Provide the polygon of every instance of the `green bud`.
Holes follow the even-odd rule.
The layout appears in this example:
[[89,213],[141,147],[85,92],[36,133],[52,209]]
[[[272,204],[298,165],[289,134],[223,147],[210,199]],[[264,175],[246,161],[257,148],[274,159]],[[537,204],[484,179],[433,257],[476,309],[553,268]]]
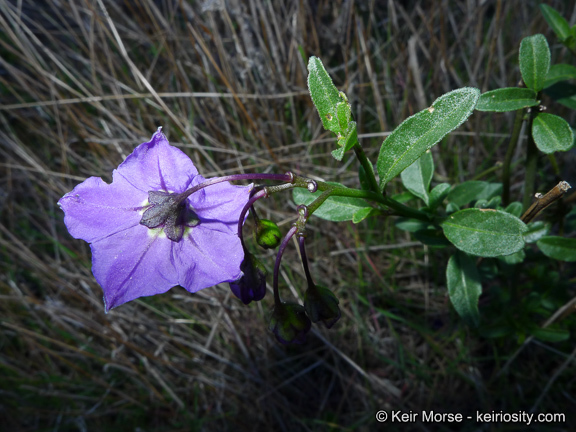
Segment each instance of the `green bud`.
[[327,328],[331,328],[341,317],[341,312],[338,306],[339,301],[333,293],[328,289],[324,287],[311,284],[305,294],[304,306],[307,314],[311,321],[315,323],[322,321]]
[[276,338],[280,343],[285,344],[294,343],[301,344],[305,342],[306,336],[311,327],[310,319],[306,315],[304,307],[294,303],[281,302],[275,306],[269,325],[269,330],[273,332]]
[[273,249],[277,247],[280,243],[282,238],[281,233],[277,225],[273,222],[269,220],[265,219],[259,219],[256,225],[254,233],[257,244],[266,249]]

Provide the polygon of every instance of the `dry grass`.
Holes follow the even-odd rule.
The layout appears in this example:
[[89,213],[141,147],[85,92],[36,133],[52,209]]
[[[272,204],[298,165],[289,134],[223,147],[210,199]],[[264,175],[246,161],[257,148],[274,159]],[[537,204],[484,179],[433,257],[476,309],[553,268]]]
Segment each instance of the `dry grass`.
[[[227,286],[214,287],[192,295],[177,287],[164,295],[133,302],[104,315],[101,289],[91,275],[89,246],[68,236],[57,200],[89,175],[111,180],[111,171],[161,124],[171,143],[187,151],[204,177],[233,173],[295,171],[314,178],[356,185],[357,164],[349,157],[342,165],[330,158],[334,139],[323,130],[306,91],[307,56],[319,55],[352,103],[366,152],[374,160],[385,133],[443,93],[466,84],[486,89],[514,85],[519,76],[515,57],[522,37],[547,30],[533,1],[485,2],[453,1],[360,2],[235,0],[191,2],[184,0],[52,0],[44,2],[0,0],[0,389],[0,430],[147,430],[374,430],[376,409],[434,410],[456,412],[528,410],[542,394],[539,410],[561,412],[575,401],[556,387],[542,392],[553,370],[564,365],[564,355],[537,344],[518,356],[510,373],[495,380],[494,375],[517,346],[494,345],[468,331],[451,313],[443,278],[444,254],[414,245],[406,233],[397,231],[390,220],[369,221],[359,225],[311,222],[308,248],[314,277],[333,288],[341,300],[343,318],[331,332],[316,328],[305,346],[280,347],[266,329],[271,298],[246,308],[231,295]],[[503,158],[504,148],[495,146],[510,132],[510,117],[476,115],[435,153],[439,176],[456,182],[471,178]],[[287,296],[302,294],[303,273],[294,248],[286,254],[280,281]],[[284,194],[259,207],[263,215],[280,222],[284,231],[295,218],[293,202]],[[419,424],[413,430],[438,430],[439,425]],[[560,61],[565,52],[555,48],[552,55]],[[272,254],[259,253],[271,268]]]

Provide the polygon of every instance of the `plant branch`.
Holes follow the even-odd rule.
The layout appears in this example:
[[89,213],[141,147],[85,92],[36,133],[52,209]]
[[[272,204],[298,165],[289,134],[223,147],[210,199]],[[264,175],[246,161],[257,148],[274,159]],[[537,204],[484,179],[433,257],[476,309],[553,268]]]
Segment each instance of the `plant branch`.
[[526,211],[521,217],[521,220],[527,224],[531,221],[543,210],[553,203],[561,198],[571,187],[569,183],[565,181],[561,181],[552,189],[544,195],[536,194],[536,200]]

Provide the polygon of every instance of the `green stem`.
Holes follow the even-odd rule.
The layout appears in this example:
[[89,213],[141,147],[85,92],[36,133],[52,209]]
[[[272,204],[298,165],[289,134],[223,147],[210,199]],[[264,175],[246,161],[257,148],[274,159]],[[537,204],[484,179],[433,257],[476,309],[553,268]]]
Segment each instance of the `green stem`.
[[524,115],[524,109],[516,110],[516,114],[512,133],[505,158],[502,168],[502,180],[503,184],[502,203],[505,207],[509,204],[510,198],[510,177],[511,163],[516,146],[519,138]]
[[369,184],[370,182],[370,187],[374,192],[379,193],[379,187],[375,177],[373,167],[371,163],[368,159],[361,145],[357,141],[353,148],[355,152],[356,156],[363,168],[368,178]]
[[547,155],[549,156],[548,157],[554,173],[556,176],[560,177],[561,172],[556,159],[555,155],[552,153]]
[[529,117],[527,126],[528,132],[528,136],[526,160],[526,166],[524,184],[523,209],[526,210],[531,204],[534,196],[536,176],[538,151],[531,132],[533,120],[537,112],[533,109]]
[[[307,206],[310,215],[330,196],[340,196],[345,197],[360,198],[379,203],[392,209],[399,215],[429,222],[430,218],[427,214],[418,210],[411,208],[400,203],[377,192],[355,189],[332,185],[318,180],[315,184],[318,190],[323,192],[317,199]],[[292,184],[296,187],[300,187],[310,189],[311,180],[296,175]]]

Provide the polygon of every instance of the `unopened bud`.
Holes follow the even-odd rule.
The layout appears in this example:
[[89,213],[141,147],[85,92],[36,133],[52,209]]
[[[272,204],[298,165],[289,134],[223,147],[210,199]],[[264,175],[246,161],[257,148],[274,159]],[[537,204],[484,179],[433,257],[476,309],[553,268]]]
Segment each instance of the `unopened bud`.
[[281,233],[276,223],[266,219],[259,219],[256,225],[254,233],[255,238],[257,243],[262,247],[266,249],[273,249],[277,247],[280,243],[282,238]]
[[306,335],[312,326],[310,320],[306,315],[304,307],[295,303],[289,303],[281,302],[275,306],[269,325],[269,328],[274,334],[276,338],[280,343],[285,344],[293,343],[300,344],[305,343]]
[[252,254],[245,250],[245,256],[240,268],[243,273],[242,277],[236,281],[229,284],[231,289],[235,296],[239,298],[246,305],[253,301],[260,301],[266,295],[266,278],[267,272],[261,262],[255,258]]
[[331,328],[341,317],[341,312],[338,306],[339,301],[333,293],[328,289],[324,287],[311,284],[305,294],[304,306],[307,314],[311,321],[315,323],[322,321],[327,328]]

